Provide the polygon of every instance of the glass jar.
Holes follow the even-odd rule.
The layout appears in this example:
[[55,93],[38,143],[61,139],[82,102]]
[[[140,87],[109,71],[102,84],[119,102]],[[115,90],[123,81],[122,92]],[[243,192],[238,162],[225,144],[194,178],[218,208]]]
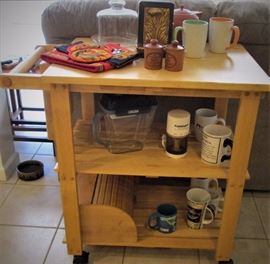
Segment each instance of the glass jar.
[[97,13],[98,31],[97,40],[101,46],[102,45],[109,42],[118,43],[124,46],[135,46],[137,42],[138,15],[136,11],[130,9],[124,8],[126,2],[123,0],[110,0],[109,2],[110,8],[102,10]]

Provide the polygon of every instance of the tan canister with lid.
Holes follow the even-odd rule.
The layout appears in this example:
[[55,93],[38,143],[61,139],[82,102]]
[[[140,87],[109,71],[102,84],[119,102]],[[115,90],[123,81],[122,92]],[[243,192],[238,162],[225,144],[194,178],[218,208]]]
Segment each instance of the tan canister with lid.
[[164,53],[163,48],[164,47],[157,42],[159,41],[155,39],[151,39],[150,43],[144,45],[144,66],[146,69],[153,70],[158,70],[162,68],[162,61]]
[[183,69],[184,57],[184,49],[179,43],[177,40],[173,40],[171,44],[166,47],[165,64],[165,69],[169,71],[180,71]]

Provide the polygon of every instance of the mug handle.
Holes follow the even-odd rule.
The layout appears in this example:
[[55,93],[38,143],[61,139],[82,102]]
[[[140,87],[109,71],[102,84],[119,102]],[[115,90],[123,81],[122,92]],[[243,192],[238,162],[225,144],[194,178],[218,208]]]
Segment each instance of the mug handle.
[[[221,213],[222,211],[223,213],[223,207],[222,209],[219,205],[217,208],[217,212]],[[222,202],[224,202],[224,197],[222,197],[221,199],[220,197],[219,203]]]
[[218,180],[214,178],[213,178],[209,179],[209,181],[208,188],[211,189],[209,188],[213,186],[213,189],[217,190],[219,185],[218,184]]
[[99,112],[97,113],[96,113],[93,119],[92,130],[93,140],[100,144],[105,145],[106,147],[107,143],[107,142],[101,139],[99,135],[100,135],[101,129],[100,121],[104,116],[104,114]]
[[216,124],[220,124],[224,126],[226,125],[226,123],[225,119],[221,118],[218,118],[216,122]]
[[[232,149],[233,147],[233,143],[232,139],[227,138],[227,139],[224,140],[223,145],[224,148],[229,147]],[[226,160],[230,160],[231,158],[231,154],[227,155],[223,155],[221,159],[221,162],[224,162]]]
[[[156,230],[158,229],[158,223],[157,221],[158,215],[155,211],[155,213],[151,214],[148,219],[148,227],[149,227]],[[155,221],[155,223],[153,226],[152,222]]]
[[230,29],[233,31],[234,35],[233,40],[229,47],[230,48],[236,48],[238,41],[239,43],[240,34],[240,30],[238,26],[234,26]]
[[163,148],[167,149],[166,148],[166,134],[163,134],[162,137],[161,141]]
[[172,40],[177,40],[177,38],[179,31],[183,31],[183,27],[182,26],[178,26],[173,29],[173,33]]
[[[207,210],[210,214],[210,219],[205,219],[205,218],[203,219],[202,223],[207,225],[208,224],[212,223],[215,217],[215,211],[214,209],[211,205],[207,205],[206,208],[206,212]],[[204,217],[205,217],[206,213],[205,212]]]

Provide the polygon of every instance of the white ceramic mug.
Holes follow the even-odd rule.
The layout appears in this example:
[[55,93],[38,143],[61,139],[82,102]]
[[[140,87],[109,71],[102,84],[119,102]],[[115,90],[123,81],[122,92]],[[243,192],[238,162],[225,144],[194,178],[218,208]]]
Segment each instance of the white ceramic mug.
[[215,216],[212,207],[209,207],[208,205],[211,199],[210,193],[207,191],[203,189],[199,188],[193,188],[186,192],[187,202],[187,206],[188,206],[186,218],[187,220],[187,225],[191,228],[196,229],[200,229],[205,225],[209,224],[213,222]]
[[204,189],[208,191],[212,191],[210,190],[217,192],[218,188],[218,180],[214,178],[191,178],[191,188],[200,188]]
[[193,58],[200,58],[204,56],[207,37],[208,31],[208,22],[201,20],[185,20],[183,21],[182,34],[183,44],[185,51],[185,53],[186,57]]
[[201,151],[201,159],[206,162],[212,164],[218,164],[218,165],[222,164],[225,160],[229,160],[231,157],[231,153],[233,142],[231,138],[232,137],[232,133],[231,129],[223,125],[211,124],[203,128],[202,148]]
[[196,140],[200,142],[202,141],[202,131],[205,126],[211,124],[220,124],[225,125],[226,123],[224,119],[218,117],[218,113],[215,110],[207,108],[199,108],[201,109],[197,109],[195,113],[195,124],[194,128],[195,136]]
[[[218,53],[225,53],[228,48],[235,48],[239,40],[240,36],[240,31],[239,27],[235,26],[234,25],[234,20],[230,18],[224,17],[212,17],[209,21],[209,48],[211,52]],[[232,38],[233,35],[233,40]]]

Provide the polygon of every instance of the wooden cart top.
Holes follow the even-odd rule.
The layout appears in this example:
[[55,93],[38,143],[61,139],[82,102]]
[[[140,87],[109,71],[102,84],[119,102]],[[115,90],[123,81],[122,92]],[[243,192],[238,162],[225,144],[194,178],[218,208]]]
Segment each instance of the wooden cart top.
[[[183,71],[177,72],[171,72],[164,69],[160,70],[148,70],[143,67],[144,60],[140,59],[125,67],[126,68],[112,70],[100,73],[92,73],[54,64],[50,65],[42,74],[29,77],[30,74],[16,75],[16,73],[6,74],[2,75],[2,86],[8,88],[16,88],[25,84],[26,80],[22,81],[21,77],[25,78],[29,78],[28,86],[36,86],[41,85],[40,89],[48,89],[48,84],[67,84],[79,86],[89,86],[84,88],[86,92],[91,92],[94,86],[102,87],[109,86],[119,87],[132,89],[144,87],[147,91],[147,88],[156,89],[162,88],[168,90],[167,88],[192,90],[232,91],[243,91],[266,92],[270,92],[270,79],[267,75],[245,49],[242,45],[238,45],[236,49],[231,49],[225,54],[217,54],[206,51],[205,57],[198,59],[185,58]],[[7,86],[7,79],[3,80],[4,77],[13,79],[12,85]],[[77,91],[74,87],[72,91]]]

